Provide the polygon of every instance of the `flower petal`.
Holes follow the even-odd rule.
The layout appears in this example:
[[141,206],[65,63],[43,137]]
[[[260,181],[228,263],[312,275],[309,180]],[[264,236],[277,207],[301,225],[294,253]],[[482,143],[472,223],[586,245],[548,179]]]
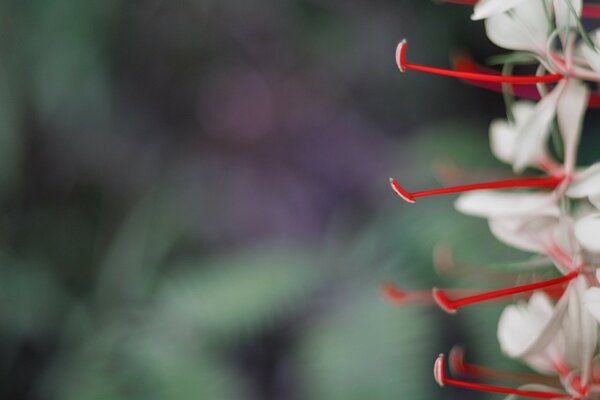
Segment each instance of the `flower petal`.
[[[577,147],[578,146],[583,118],[587,109],[587,104],[589,96],[589,91],[585,85],[577,80],[569,79],[566,84],[563,92],[559,99],[557,107],[557,114],[558,122],[564,145],[565,158],[565,167],[568,171],[572,171],[575,167]],[[558,1],[565,2],[563,0]]]
[[[585,43],[582,43],[579,48],[581,53],[589,65],[596,73],[600,73],[600,53],[598,50],[592,49]],[[600,28],[590,34],[592,40],[597,47],[600,43]]]
[[474,11],[471,17],[472,20],[479,20],[484,19],[497,14],[502,13],[509,10],[519,4],[522,0],[480,0],[474,7]]
[[456,199],[455,206],[457,210],[466,214],[476,216],[488,218],[513,217],[534,213],[539,216],[559,216],[560,212],[553,193],[522,193],[491,191],[478,191],[463,194]]
[[589,200],[596,208],[600,209],[600,193],[598,193],[598,194],[590,196],[589,199]]
[[599,162],[592,165],[581,172],[578,172],[574,180],[569,187],[566,193],[569,197],[575,198],[594,197],[600,193],[600,162]]
[[522,302],[518,304],[506,307],[501,316],[498,325],[498,337],[502,350],[511,357],[521,358],[533,368],[541,372],[555,372],[554,357],[564,354],[564,344],[559,340],[555,340],[566,311],[568,303],[567,297],[563,296],[557,305],[553,306],[549,298],[545,293],[540,291],[533,294],[527,303]]
[[485,20],[486,33],[492,42],[500,47],[512,50],[520,50],[531,51],[538,54],[544,54],[545,52],[547,38],[550,27],[546,15],[542,1],[520,1],[517,6],[512,9],[511,13],[502,13],[491,16]]
[[501,218],[489,220],[489,226],[492,233],[497,239],[512,247],[529,252],[542,253],[546,253],[547,246],[554,238],[554,233],[560,222],[557,218],[551,217],[538,217],[525,220],[518,218]]
[[[509,164],[514,163],[518,134],[533,114],[535,109],[535,103],[527,101],[518,101],[513,105],[511,110],[515,119],[514,125],[505,120],[501,119],[494,120],[490,126],[490,139],[491,149],[494,155],[500,160]],[[545,149],[541,147],[538,152],[531,154],[531,159],[527,161],[527,166],[538,166],[540,162],[546,158]]]
[[594,253],[600,253],[600,213],[594,213],[579,220],[575,225],[575,234],[580,244],[587,250]]
[[513,167],[516,172],[521,172],[527,165],[530,160],[537,154],[545,148],[546,140],[549,134],[550,125],[555,115],[558,102],[565,86],[565,81],[561,81],[554,89],[554,90],[538,102],[532,114],[523,126],[519,128],[516,149],[515,159]]
[[593,287],[589,288],[585,291],[584,298],[584,302],[589,313],[600,323],[600,287]]
[[[556,27],[560,29],[564,29],[568,27],[577,27],[577,19],[580,17],[582,9],[582,0],[553,0],[555,15]],[[571,7],[572,7],[576,14],[575,16],[572,12]],[[571,6],[568,6],[570,2]]]
[[598,330],[598,325],[588,313],[585,303],[585,293],[588,286],[585,277],[580,276],[571,283],[567,294],[569,297],[568,303],[567,316],[563,322],[562,329],[564,335],[566,347],[565,356],[567,363],[574,369],[580,370],[583,385],[588,384],[590,377],[590,367],[597,343]]
[[514,157],[514,152],[517,135],[516,131],[506,120],[499,119],[492,121],[490,127],[490,144],[492,152],[496,158],[511,165]]

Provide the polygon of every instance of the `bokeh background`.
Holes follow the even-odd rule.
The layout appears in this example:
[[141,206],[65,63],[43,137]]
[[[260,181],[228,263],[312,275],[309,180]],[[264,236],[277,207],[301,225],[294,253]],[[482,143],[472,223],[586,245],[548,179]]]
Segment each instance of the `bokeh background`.
[[427,199],[412,206],[400,202],[389,189],[387,177],[394,176],[413,189],[510,173],[492,158],[487,147],[487,125],[492,118],[503,116],[503,98],[448,78],[398,72],[393,56],[397,40],[408,37],[411,61],[448,67],[451,52],[467,51],[481,62],[500,51],[487,42],[482,24],[469,21],[470,8],[415,0],[101,0],[3,0],[0,11],[0,397],[8,399],[206,399],[293,400],[482,399],[483,395],[437,388],[431,373],[434,358],[458,342],[467,344],[467,358],[487,365],[516,367],[500,357],[495,338],[498,305],[474,306],[452,317],[430,306],[398,307],[381,298],[379,285],[390,280],[407,289],[427,289],[433,286],[495,286],[474,272],[435,274],[431,251],[441,243],[452,248],[457,258],[479,265],[521,257],[492,240],[484,221],[457,215],[450,197]]

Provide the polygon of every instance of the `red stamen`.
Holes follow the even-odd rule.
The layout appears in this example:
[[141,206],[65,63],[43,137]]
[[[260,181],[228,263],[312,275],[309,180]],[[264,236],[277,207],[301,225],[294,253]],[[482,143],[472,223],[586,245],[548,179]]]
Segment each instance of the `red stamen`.
[[565,398],[571,397],[569,394],[558,392],[547,392],[531,390],[523,390],[506,387],[469,382],[448,378],[445,376],[445,364],[444,355],[440,354],[434,365],[434,376],[437,382],[441,386],[447,385],[446,384],[469,389],[504,394],[511,394],[525,397],[546,399]]
[[396,58],[399,69],[403,72],[408,69],[440,75],[448,76],[463,79],[487,82],[523,84],[551,83],[559,81],[563,79],[563,75],[559,74],[554,74],[522,76],[507,76],[495,74],[486,74],[451,70],[414,64],[406,62],[406,41],[404,40],[398,44],[396,52]]
[[582,10],[582,17],[587,18],[600,18],[600,5],[596,4],[584,4]]
[[461,375],[469,375],[481,378],[486,378],[513,381],[524,383],[537,383],[551,385],[561,384],[559,380],[555,378],[530,373],[506,371],[481,366],[467,363],[464,360],[464,348],[460,346],[454,346],[450,352],[449,357],[450,368],[453,373]]
[[[464,55],[454,56],[452,60],[455,69],[459,71],[466,72],[492,74],[500,75],[497,71],[477,65],[470,57]],[[535,87],[522,85],[510,85],[510,83],[507,91],[517,97],[537,101],[541,99],[539,92]],[[472,85],[497,92],[504,92],[505,89],[501,83],[489,82],[484,82],[475,80],[465,79],[466,82]],[[588,101],[588,108],[600,108],[600,93],[595,91],[590,94]],[[598,7],[599,12],[600,14],[600,7]]]
[[[592,19],[596,18],[600,18],[600,5],[596,4],[584,4],[582,8],[582,17]],[[439,1],[447,3],[466,5],[473,5],[477,4],[480,0],[437,0]]]
[[[391,302],[397,305],[439,305],[438,300],[434,298],[433,290],[428,290],[406,291],[399,288],[391,283],[387,283],[380,286],[381,294]],[[468,296],[472,297],[481,294],[481,292],[473,289],[453,289],[444,291],[455,297],[463,297]],[[559,299],[564,292],[564,288],[560,287],[561,288],[548,288],[542,289],[550,298]],[[529,297],[528,296],[527,292],[524,297],[525,298]]]
[[494,189],[515,188],[535,188],[540,187],[551,188],[555,188],[563,181],[564,177],[553,176],[538,178],[525,178],[505,180],[464,185],[414,192],[408,192],[394,179],[390,177],[390,183],[393,189],[401,198],[410,203],[415,203],[417,197],[423,197],[454,193],[459,193],[468,191]]
[[481,302],[503,297],[532,291],[566,283],[578,276],[579,272],[574,271],[566,275],[545,281],[492,291],[476,295],[454,300],[449,299],[443,290],[435,288],[433,290],[433,297],[441,308],[450,313],[454,313],[461,307]]

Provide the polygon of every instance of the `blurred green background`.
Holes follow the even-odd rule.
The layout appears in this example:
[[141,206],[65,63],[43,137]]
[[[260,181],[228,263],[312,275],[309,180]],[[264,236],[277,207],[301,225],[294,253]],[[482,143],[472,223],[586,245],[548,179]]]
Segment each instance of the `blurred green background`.
[[439,241],[453,246],[457,257],[480,265],[517,256],[493,241],[484,221],[460,216],[452,208],[452,198],[427,199],[412,207],[397,200],[387,185],[391,175],[415,189],[440,185],[439,177],[449,164],[472,169],[501,168],[486,148],[489,119],[503,115],[502,98],[451,79],[398,72],[394,60],[395,44],[403,37],[410,39],[409,57],[416,62],[447,67],[450,52],[467,50],[481,62],[498,51],[487,44],[482,25],[469,21],[470,8],[423,1],[309,0],[3,0],[0,11],[0,397],[8,399],[259,399],[322,400],[484,398],[478,394],[436,388],[431,371],[436,356],[458,342],[467,343],[469,359],[501,367],[495,336],[497,305],[476,306],[451,318],[432,306],[396,307],[380,297],[379,284],[390,280],[410,290],[434,286],[489,285],[477,276],[438,277],[433,270],[431,253]]

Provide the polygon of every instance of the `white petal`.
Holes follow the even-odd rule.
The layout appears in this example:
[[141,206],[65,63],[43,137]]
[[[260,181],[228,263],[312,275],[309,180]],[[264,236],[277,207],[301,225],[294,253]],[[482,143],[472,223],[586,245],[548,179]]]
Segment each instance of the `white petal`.
[[595,352],[597,341],[597,324],[589,313],[584,302],[584,298],[588,285],[585,277],[580,276],[570,283],[567,295],[569,296],[568,305],[567,316],[563,322],[562,329],[564,335],[566,348],[565,349],[566,362],[574,369],[578,369],[585,384],[589,379],[590,370],[589,367]]
[[600,253],[600,213],[594,213],[579,220],[575,225],[575,234],[580,244],[587,250],[594,253]]
[[598,194],[590,196],[589,199],[589,200],[596,208],[600,209],[600,193],[598,193]]
[[473,14],[471,17],[472,20],[478,20],[490,17],[490,16],[502,13],[514,7],[522,1],[525,0],[481,0],[475,5]]
[[590,197],[594,197],[598,194],[600,194],[600,162],[599,162],[592,165],[581,172],[578,172],[574,180],[569,187],[566,193],[569,197],[577,198]]
[[497,14],[487,18],[485,22],[486,32],[490,40],[495,44],[506,49],[531,51],[538,54],[544,54],[549,30],[549,25],[543,5],[541,1],[531,1],[527,0],[521,2],[508,13]]
[[548,217],[539,217],[524,221],[522,218],[502,218],[489,220],[489,226],[492,233],[497,239],[508,245],[521,250],[538,253],[545,253],[548,243],[554,239],[554,232],[559,223],[558,218]]
[[476,216],[489,218],[512,217],[534,213],[535,215],[546,216],[558,216],[560,212],[555,200],[556,199],[553,193],[522,193],[491,191],[477,191],[464,194],[458,197],[455,204],[457,210],[466,214]]
[[[569,79],[566,84],[564,90],[559,99],[557,107],[557,118],[565,149],[565,164],[568,171],[574,169],[577,149],[579,141],[583,118],[587,109],[587,103],[589,95],[589,91],[585,85],[577,80]],[[559,0],[558,1],[563,2],[566,0]]]
[[[559,100],[565,85],[565,81],[561,81],[554,89],[554,90],[537,103],[533,113],[524,125],[519,129],[516,147],[515,161],[513,167],[516,172],[521,172],[527,165],[540,151],[544,151],[546,140],[549,134],[550,125],[555,115],[557,106]],[[529,3],[536,3],[534,1]]]
[[[505,120],[499,119],[493,121],[490,126],[490,139],[491,149],[494,155],[501,161],[511,164],[514,162],[518,133],[533,114],[535,109],[535,103],[528,101],[518,101],[513,105],[511,110],[515,119],[514,125]],[[537,153],[532,154],[531,158],[527,163],[528,166],[537,166],[541,160],[545,158],[545,149],[541,148]]]
[[[554,4],[555,18],[557,28],[563,29],[567,27],[576,27],[576,21],[581,14],[582,8],[582,0],[554,0]],[[576,15],[573,15],[571,7],[575,10]],[[569,2],[571,4],[569,7]]]
[[600,322],[600,287],[593,287],[587,289],[584,295],[584,301],[588,311],[593,316]]
[[510,357],[521,358],[533,368],[541,372],[555,372],[555,367],[552,359],[564,353],[564,344],[559,340],[555,340],[566,311],[567,302],[564,296],[554,308],[546,293],[539,291],[533,294],[528,303],[521,303],[506,307],[500,318],[498,326],[498,337],[502,350]]
[[528,303],[521,303],[514,305],[507,306],[502,313],[498,325],[498,336],[501,348],[507,354],[512,357],[518,357],[522,355],[539,335],[548,321],[551,319],[554,308],[552,303],[547,295],[541,291],[533,293]]
[[498,160],[511,164],[514,157],[514,151],[517,134],[515,128],[509,125],[509,123],[505,120],[498,119],[493,121],[490,126],[490,144],[492,152]]
[[[596,73],[600,73],[600,52],[596,50],[592,49],[586,44],[582,43],[580,47],[581,53],[586,60],[589,65]],[[600,43],[600,29],[591,33],[590,35],[597,48]]]

